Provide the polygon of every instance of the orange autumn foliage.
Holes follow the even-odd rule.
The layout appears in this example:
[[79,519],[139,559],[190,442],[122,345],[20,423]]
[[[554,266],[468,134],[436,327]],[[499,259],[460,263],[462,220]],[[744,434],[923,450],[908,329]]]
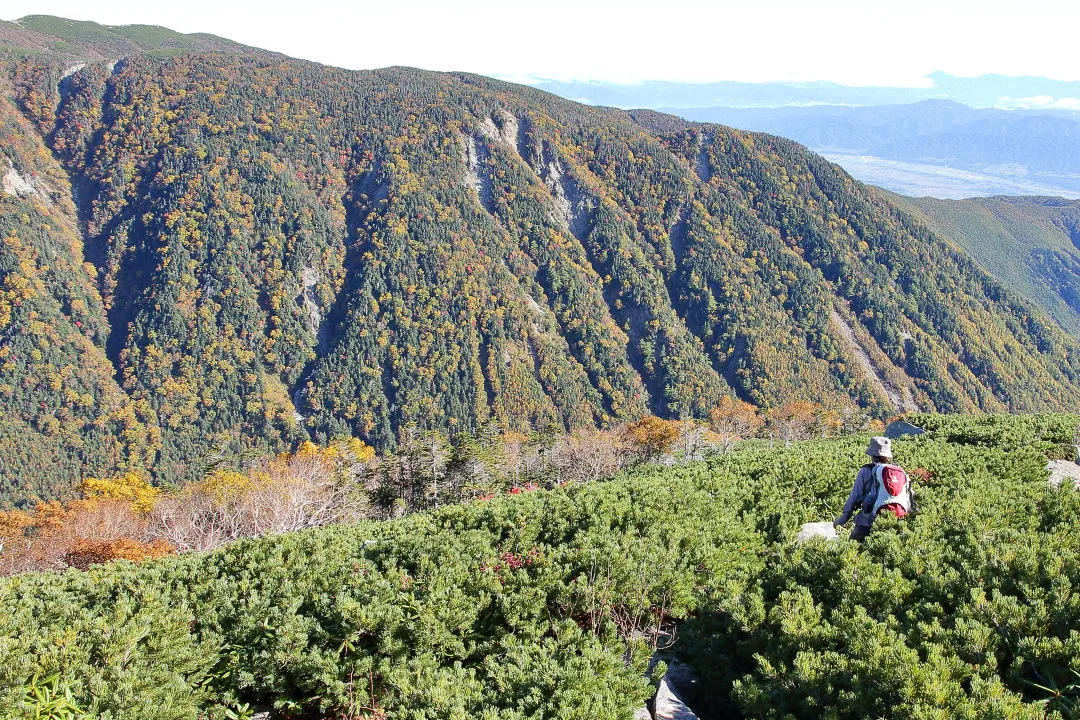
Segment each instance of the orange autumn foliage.
[[[58,502],[40,503],[31,511],[10,511],[0,513],[0,574],[57,569],[72,565],[69,556],[87,565],[92,557],[139,559],[173,551],[165,542],[155,544],[149,536],[148,514],[138,509],[138,501],[95,497],[71,501],[65,505]],[[140,546],[147,546],[141,551],[135,551]],[[93,552],[87,550],[92,546],[97,549]],[[111,549],[113,543],[121,543]]]
[[119,559],[134,561],[146,560],[166,556],[175,552],[173,546],[161,539],[155,539],[148,542],[143,542],[127,538],[118,538],[113,540],[99,540],[79,539],[64,555],[64,562],[71,567],[86,569],[92,565]]
[[666,453],[670,452],[675,442],[680,437],[681,427],[679,422],[667,420],[650,415],[626,426],[625,433],[626,437],[640,452],[646,459],[654,459]]
[[821,424],[823,409],[819,404],[807,401],[796,400],[787,402],[769,413],[769,422],[777,439],[787,442],[812,438],[821,436]]
[[730,396],[721,397],[718,405],[709,412],[710,429],[719,436],[722,444],[729,444],[737,440],[753,437],[764,424],[764,420],[753,405]]

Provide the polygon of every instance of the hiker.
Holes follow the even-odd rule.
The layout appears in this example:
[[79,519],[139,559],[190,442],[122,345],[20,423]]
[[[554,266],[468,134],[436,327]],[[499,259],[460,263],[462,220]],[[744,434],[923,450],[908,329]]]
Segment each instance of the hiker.
[[857,476],[852,490],[841,514],[833,523],[836,528],[845,525],[856,509],[860,511],[855,520],[855,525],[849,537],[860,542],[865,540],[877,515],[883,511],[892,513],[896,518],[902,518],[914,511],[914,502],[909,479],[905,471],[898,465],[892,464],[891,439],[884,437],[872,437],[866,453],[873,461],[862,467]]

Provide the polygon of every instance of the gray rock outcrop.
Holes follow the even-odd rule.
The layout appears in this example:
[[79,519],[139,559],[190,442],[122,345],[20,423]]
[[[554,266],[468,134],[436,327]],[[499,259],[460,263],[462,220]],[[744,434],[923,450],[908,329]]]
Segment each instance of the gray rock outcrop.
[[1063,482],[1071,482],[1076,486],[1080,486],[1080,467],[1077,463],[1066,460],[1053,460],[1047,464],[1047,469],[1049,473],[1049,484],[1054,487],[1060,487]]
[[917,436],[925,433],[925,430],[911,423],[902,420],[899,420],[889,423],[885,430],[885,436],[891,439],[897,439],[909,436]]
[[803,543],[815,538],[823,538],[826,540],[835,540],[839,538],[836,530],[831,521],[825,521],[823,522],[811,522],[803,524],[800,529],[795,538],[797,543]]

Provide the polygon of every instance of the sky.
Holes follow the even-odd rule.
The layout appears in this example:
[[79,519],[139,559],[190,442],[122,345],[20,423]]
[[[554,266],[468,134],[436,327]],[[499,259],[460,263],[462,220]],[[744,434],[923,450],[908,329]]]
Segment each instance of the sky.
[[989,73],[1044,76],[1060,80],[1080,80],[1080,63],[1075,54],[1075,29],[1080,23],[1080,3],[1076,0],[823,0],[663,1],[519,0],[395,0],[340,2],[325,0],[234,2],[226,0],[2,0],[0,18],[11,20],[30,14],[48,14],[109,24],[155,23],[183,32],[207,32],[297,57],[352,69],[407,65],[432,70],[462,70],[519,81],[539,78],[627,83],[655,80],[694,82],[733,80],[750,82],[826,80],[848,85],[923,86],[928,72],[941,71],[964,78]]

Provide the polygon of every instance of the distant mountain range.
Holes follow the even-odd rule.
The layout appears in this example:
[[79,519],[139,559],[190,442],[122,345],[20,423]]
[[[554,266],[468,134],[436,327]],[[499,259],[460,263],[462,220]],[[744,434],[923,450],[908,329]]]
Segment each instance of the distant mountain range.
[[927,100],[951,100],[976,108],[1036,108],[1046,110],[1080,111],[1080,83],[1028,76],[1012,77],[994,74],[965,79],[936,71],[927,76],[924,87],[867,87],[847,86],[829,82],[777,82],[755,83],[738,82],[688,83],[653,81],[629,85],[598,82],[564,82],[538,78],[529,85],[583,103],[624,108],[695,108],[728,107],[745,108],[826,105],[864,106],[914,103]]
[[1032,77],[1011,78],[991,75],[969,79],[934,73],[928,88],[847,87],[828,83],[716,83],[703,85],[657,82],[631,86],[585,83],[540,82],[537,86],[575,100],[597,104],[656,109],[696,121],[720,123],[742,129],[772,133],[797,140],[839,164],[860,180],[911,196],[955,198],[1004,194],[1080,197],[1080,111],[1080,84]]
[[769,108],[682,108],[669,111],[692,120],[717,123],[790,137],[844,166],[858,178],[909,196],[964,197],[1005,194],[1080,197],[1080,115],[1069,113],[1048,114],[1044,111],[976,109],[951,101],[933,100],[911,104],[859,107],[824,106]]

